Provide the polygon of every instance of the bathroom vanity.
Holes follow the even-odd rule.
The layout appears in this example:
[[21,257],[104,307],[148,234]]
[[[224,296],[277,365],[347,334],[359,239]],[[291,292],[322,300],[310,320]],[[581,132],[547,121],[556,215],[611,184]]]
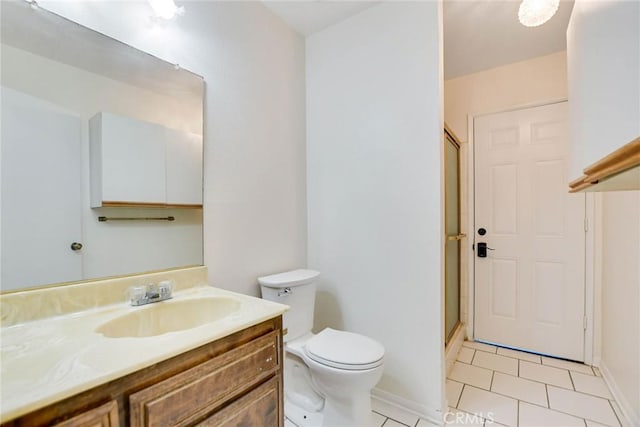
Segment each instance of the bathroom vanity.
[[108,426],[151,426],[170,425],[181,426],[196,425],[200,426],[249,425],[280,426],[283,419],[281,357],[281,318],[277,317],[182,354],[32,412],[3,424],[3,426],[73,426],[93,425]]
[[[126,303],[109,304],[6,326],[7,322],[12,323],[11,304],[38,305],[38,291],[29,291],[34,295],[3,295],[1,302],[3,325],[1,329],[2,385],[1,418],[2,426],[218,426],[247,425],[282,426],[284,421],[282,346],[282,315],[286,306],[206,286],[178,290],[172,300],[135,308]],[[118,295],[125,284],[103,285]],[[57,291],[67,298],[71,291],[68,286]],[[95,285],[78,284],[89,292],[96,289]],[[132,323],[133,316],[141,317],[145,322]]]

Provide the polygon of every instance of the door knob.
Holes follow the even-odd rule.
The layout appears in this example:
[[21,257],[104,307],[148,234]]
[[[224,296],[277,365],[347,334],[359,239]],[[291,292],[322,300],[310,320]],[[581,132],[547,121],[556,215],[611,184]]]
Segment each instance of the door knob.
[[80,251],[82,249],[83,245],[81,243],[77,242],[73,242],[70,246],[71,250],[76,251]]

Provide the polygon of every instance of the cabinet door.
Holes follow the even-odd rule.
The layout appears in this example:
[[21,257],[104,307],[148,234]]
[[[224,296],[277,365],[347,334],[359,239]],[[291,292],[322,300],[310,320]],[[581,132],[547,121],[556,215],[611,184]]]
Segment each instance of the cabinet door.
[[280,396],[279,377],[274,377],[254,390],[224,408],[197,425],[197,427],[274,427],[282,424],[284,417],[279,404]]
[[103,112],[92,118],[90,122],[91,132],[92,207],[114,204],[166,204],[166,194],[165,128],[159,125]]
[[53,425],[53,427],[84,427],[88,426],[95,427],[119,427],[118,408],[116,401],[111,401],[95,409],[90,410],[68,420]]
[[170,129],[166,129],[166,159],[167,205],[202,205],[203,180],[202,136]]
[[268,334],[149,387],[133,394],[129,397],[130,411],[130,423],[131,427],[156,426],[188,426],[230,401],[241,395],[252,387],[275,375],[279,367],[278,333],[275,331]]

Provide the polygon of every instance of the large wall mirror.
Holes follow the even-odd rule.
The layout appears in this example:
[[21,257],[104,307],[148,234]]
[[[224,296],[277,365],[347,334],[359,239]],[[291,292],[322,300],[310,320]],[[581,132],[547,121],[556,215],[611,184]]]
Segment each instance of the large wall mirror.
[[[201,160],[203,121],[203,78],[40,8],[34,8],[24,1],[3,1],[1,19],[1,62],[0,89],[1,111],[0,276],[0,289],[4,292],[47,285],[203,264],[202,205],[153,207],[91,207],[92,175],[96,170],[91,153],[90,120],[98,114],[110,114],[134,122],[193,136],[198,140]],[[150,177],[149,170],[153,159],[126,147],[115,156],[127,157],[127,167],[110,171],[126,187],[130,176]],[[202,192],[201,174],[197,189],[189,188],[189,193]],[[181,156],[166,152],[168,158],[177,159]]]

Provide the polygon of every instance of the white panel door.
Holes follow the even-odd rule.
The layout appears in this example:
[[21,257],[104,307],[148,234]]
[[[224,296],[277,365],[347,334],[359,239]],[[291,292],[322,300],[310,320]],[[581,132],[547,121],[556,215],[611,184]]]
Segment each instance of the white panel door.
[[[475,339],[575,360],[584,360],[584,279],[585,233],[584,228],[585,196],[567,192],[569,153],[567,126],[567,102],[477,117],[474,122],[475,166]],[[485,258],[479,257],[478,243],[486,243],[489,249]],[[486,230],[485,236],[478,233],[482,227]]]
[[82,256],[80,251],[73,251],[70,246],[74,242],[81,242],[81,137],[82,127],[80,118],[63,112],[55,106],[39,99],[7,88],[1,88],[1,135],[2,165],[1,194],[2,266],[1,289],[7,290],[31,286],[82,279]]

